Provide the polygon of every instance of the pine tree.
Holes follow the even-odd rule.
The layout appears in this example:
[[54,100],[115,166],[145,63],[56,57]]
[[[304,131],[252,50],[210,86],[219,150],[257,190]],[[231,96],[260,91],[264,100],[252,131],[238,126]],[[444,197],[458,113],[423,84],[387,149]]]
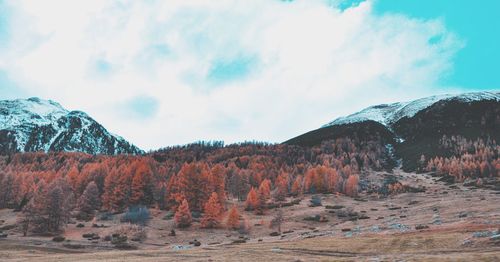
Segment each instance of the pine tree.
[[268,179],[264,179],[261,183],[259,187],[259,193],[263,195],[266,199],[269,199],[271,195],[271,181]]
[[358,175],[350,175],[347,180],[345,186],[345,190],[344,190],[346,194],[353,197],[357,196],[358,192],[358,187],[359,179]]
[[148,206],[153,203],[153,195],[154,183],[150,169],[144,161],[139,162],[134,176],[132,180],[131,191],[130,204],[137,205],[141,204]]
[[174,217],[176,223],[178,227],[183,228],[188,227],[191,225],[192,221],[192,217],[188,202],[185,198],[181,203],[182,204],[178,207]]
[[259,203],[258,195],[256,190],[252,187],[249,192],[245,203],[245,210],[254,210],[258,207]]
[[100,204],[99,191],[96,183],[92,181],[86,187],[83,193],[78,200],[77,205],[78,214],[79,218],[84,220],[88,220],[92,218],[94,212],[99,209]]
[[236,205],[233,205],[231,209],[229,210],[226,225],[228,228],[233,229],[235,230],[239,228],[240,224],[239,220],[240,216],[240,215],[237,209]]
[[280,209],[278,209],[275,215],[272,220],[271,219],[270,226],[271,228],[275,228],[277,227],[279,233],[281,233],[281,227],[284,221],[284,215],[282,210]]
[[204,206],[204,214],[201,221],[201,226],[204,228],[215,228],[219,226],[221,221],[221,216],[223,211],[222,207],[219,202],[219,198],[217,194],[218,193],[213,192],[207,203]]
[[300,176],[297,176],[293,184],[292,185],[291,191],[292,195],[296,196],[301,194],[302,192],[302,183],[303,177],[299,175]]

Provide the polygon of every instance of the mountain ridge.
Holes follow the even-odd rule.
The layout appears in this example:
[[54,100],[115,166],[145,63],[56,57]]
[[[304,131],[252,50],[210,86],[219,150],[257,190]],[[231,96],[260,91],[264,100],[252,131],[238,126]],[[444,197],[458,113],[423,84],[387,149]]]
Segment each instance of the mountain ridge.
[[50,100],[45,100],[35,97],[26,99],[4,100],[0,100],[0,153],[27,152],[40,151],[47,152],[58,151],[81,152],[92,154],[140,154],[144,153],[141,149],[131,144],[121,137],[113,134],[109,132],[100,124],[83,111],[70,111],[64,108],[57,102]]

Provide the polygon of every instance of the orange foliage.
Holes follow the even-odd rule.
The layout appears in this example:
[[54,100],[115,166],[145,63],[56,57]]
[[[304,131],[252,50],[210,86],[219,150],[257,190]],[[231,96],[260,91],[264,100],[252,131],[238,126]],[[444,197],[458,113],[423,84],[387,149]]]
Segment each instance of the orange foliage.
[[215,228],[219,226],[221,221],[221,216],[223,212],[223,208],[220,204],[219,199],[217,193],[213,192],[207,203],[204,206],[204,214],[201,221],[201,226],[205,228]]
[[189,205],[186,199],[182,200],[181,204],[178,208],[174,216],[175,221],[178,227],[183,228],[188,227],[191,225],[192,221],[192,217]]

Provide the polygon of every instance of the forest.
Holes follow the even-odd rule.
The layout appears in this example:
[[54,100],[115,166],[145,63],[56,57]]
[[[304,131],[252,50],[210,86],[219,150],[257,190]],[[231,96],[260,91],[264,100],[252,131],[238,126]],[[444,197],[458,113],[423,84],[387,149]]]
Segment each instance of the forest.
[[[287,204],[287,199],[305,194],[338,194],[356,197],[358,192],[368,188],[362,177],[368,172],[392,169],[390,150],[380,139],[367,141],[347,138],[340,138],[335,140],[325,141],[318,146],[308,147],[250,142],[225,146],[222,142],[200,142],[183,146],[169,147],[143,155],[125,155],[109,156],[78,153],[19,153],[0,157],[0,208],[11,208],[19,212],[18,223],[24,234],[35,233],[60,232],[72,217],[87,221],[93,218],[99,213],[120,213],[134,211],[132,216],[140,216],[142,211],[151,208],[171,211],[178,227],[189,227],[193,221],[193,216],[201,217],[200,227],[213,228],[225,226],[229,228],[241,228],[245,222],[240,219],[246,211],[262,216],[268,209]],[[443,151],[449,153],[445,156],[437,156],[428,160],[422,155],[420,171],[453,176],[458,182],[467,178],[476,178],[499,175],[500,165],[498,159],[499,147],[495,141],[478,139],[473,141],[458,136],[444,137],[439,141]],[[387,187],[390,192],[401,192],[405,189],[397,181]],[[244,211],[229,203],[244,202]]]
[[233,216],[233,220],[228,222],[229,227],[237,227],[234,218],[241,212],[228,205],[228,199],[244,201],[245,211],[263,214],[268,207],[284,202],[286,197],[312,193],[332,193],[356,196],[359,190],[361,173],[367,169],[380,170],[386,165],[387,149],[380,141],[361,141],[344,138],[325,142],[318,146],[309,148],[294,146],[249,142],[225,146],[220,142],[201,142],[183,146],[166,148],[141,156],[125,155],[109,156],[78,153],[20,153],[0,157],[0,208],[12,208],[20,212],[18,223],[26,234],[31,233],[57,232],[64,229],[65,224],[72,216],[84,220],[92,219],[98,211],[120,213],[134,207],[153,207],[174,212],[178,227],[190,226],[191,214],[202,214],[202,227],[218,227],[224,215]]

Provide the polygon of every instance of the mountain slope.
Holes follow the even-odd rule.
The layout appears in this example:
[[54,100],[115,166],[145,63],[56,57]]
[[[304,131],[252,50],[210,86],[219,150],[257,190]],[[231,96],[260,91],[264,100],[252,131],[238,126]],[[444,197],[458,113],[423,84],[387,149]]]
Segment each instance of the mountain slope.
[[318,145],[322,140],[334,139],[344,136],[366,139],[372,139],[376,135],[380,136],[386,144],[392,144],[396,150],[396,155],[403,160],[403,169],[408,170],[415,170],[421,155],[428,157],[445,154],[438,149],[439,140],[445,135],[449,136],[458,135],[471,139],[480,138],[488,138],[500,141],[500,92],[475,92],[456,95],[445,95],[428,97],[407,102],[380,105],[369,107],[346,117],[341,117],[318,129],[289,140],[283,143],[305,146]]
[[37,98],[30,98],[25,100],[21,99],[0,101],[0,153],[3,154],[17,152],[48,151],[72,151],[83,152],[91,154],[141,154],[143,151],[120,137],[110,133],[101,125],[89,116],[83,112],[77,111],[69,111],[65,109],[59,104],[50,100],[44,100]]

